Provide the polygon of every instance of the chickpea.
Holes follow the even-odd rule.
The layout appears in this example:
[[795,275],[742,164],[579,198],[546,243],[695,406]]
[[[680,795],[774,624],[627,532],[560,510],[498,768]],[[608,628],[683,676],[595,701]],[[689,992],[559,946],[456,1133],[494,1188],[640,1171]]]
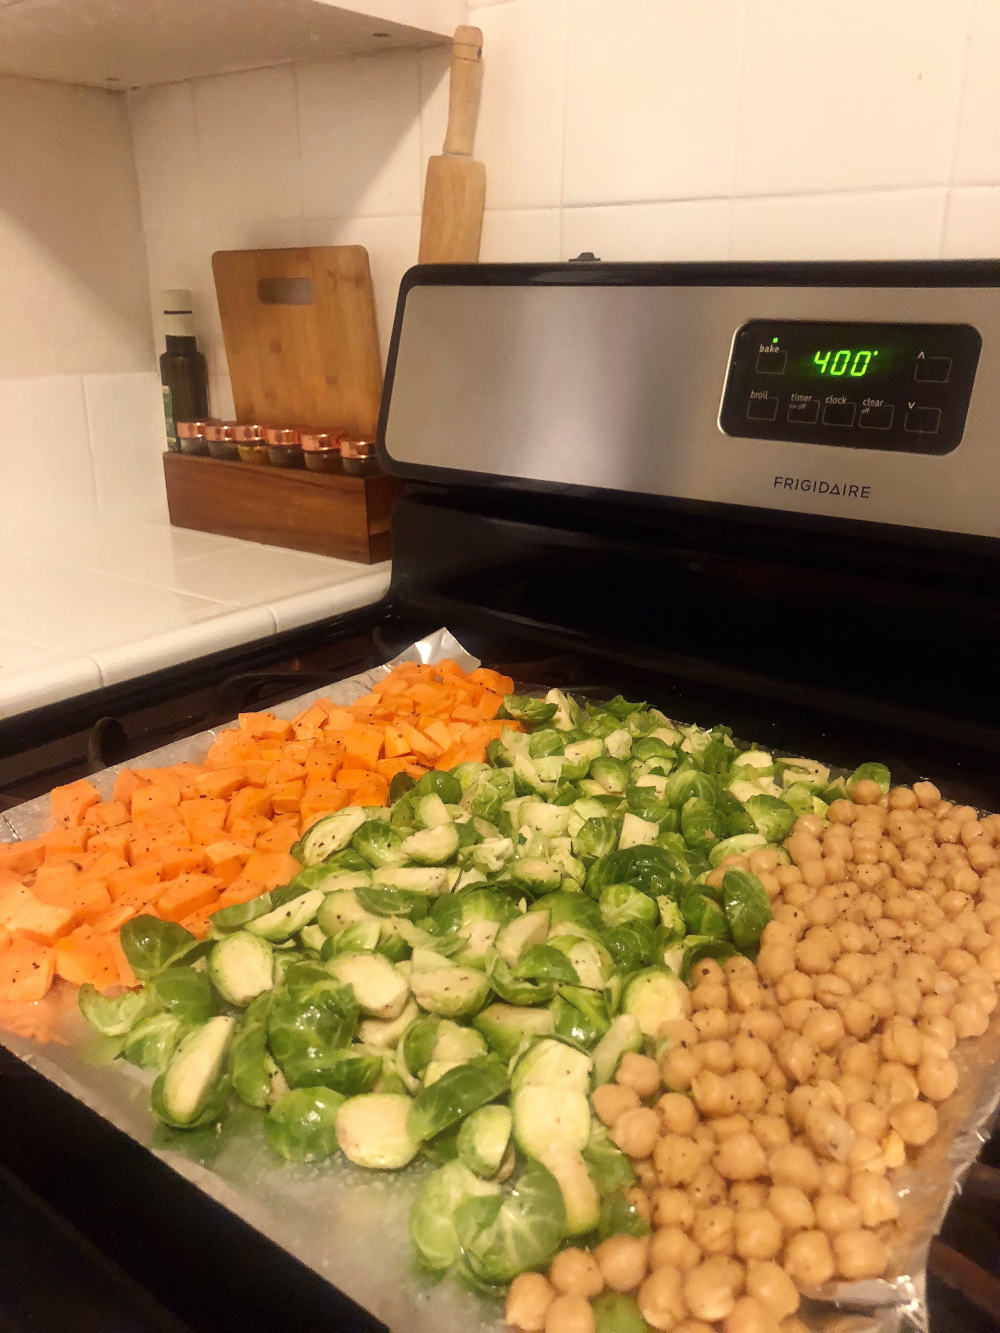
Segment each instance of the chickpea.
[[701,1041],[707,1041],[725,1038],[728,1034],[729,1023],[727,1011],[723,1008],[712,1008],[698,1011],[693,1014],[692,1021]]
[[766,1152],[790,1142],[790,1131],[786,1117],[765,1114],[757,1117],[753,1124],[753,1130],[756,1138]]
[[741,1016],[740,1021],[739,1032],[755,1038],[763,1042],[769,1049],[784,1028],[779,1015],[775,1012],[763,1011],[759,1013],[748,1013]]
[[762,1207],[766,1204],[767,1190],[765,1185],[759,1182],[732,1182],[729,1188],[729,1204],[738,1211]]
[[774,990],[780,1005],[785,1005],[796,1000],[813,998],[813,983],[811,977],[798,970],[793,970],[783,975],[775,984]]
[[673,1326],[673,1333],[715,1333],[713,1326],[706,1323],[702,1320],[691,1318],[686,1318],[679,1323]]
[[[986,970],[995,981],[1000,981],[1000,944],[993,943],[979,955],[980,966]],[[1000,919],[1000,913],[997,918]]]
[[775,1319],[782,1320],[795,1313],[799,1306],[800,1299],[798,1290],[783,1268],[775,1262],[750,1262],[747,1270],[746,1283],[747,1291],[767,1309]]
[[734,1209],[722,1204],[696,1210],[691,1231],[692,1240],[708,1255],[731,1254],[733,1249],[735,1218]]
[[791,1143],[772,1151],[769,1161],[770,1174],[775,1186],[787,1185],[800,1189],[807,1195],[815,1194],[819,1187],[819,1168],[814,1155],[810,1149],[802,1144]]
[[899,1017],[915,1021],[921,1010],[921,994],[919,988],[913,983],[898,980],[894,985],[896,1012]]
[[830,821],[835,824],[852,824],[856,817],[856,811],[853,802],[842,798],[838,798],[832,802],[827,813]]
[[842,1017],[833,1009],[819,1009],[810,1013],[803,1024],[801,1031],[803,1036],[822,1052],[832,1051],[843,1038],[845,1032]]
[[761,1077],[751,1069],[738,1069],[730,1076],[729,1081],[737,1100],[737,1104],[744,1115],[752,1117],[760,1112],[767,1098],[767,1089]]
[[774,870],[779,863],[779,858],[776,849],[769,847],[754,849],[749,855],[748,861],[750,871],[757,876],[762,872],[768,872]]
[[737,977],[730,982],[729,993],[732,1006],[740,1013],[747,1013],[759,1008],[763,999],[763,991],[756,978],[744,977]]
[[775,1258],[780,1251],[784,1240],[782,1224],[773,1212],[765,1206],[736,1211],[734,1220],[735,1236],[735,1252],[742,1259],[766,1260]]
[[[798,932],[792,929],[790,925],[781,919],[773,917],[771,921],[765,926],[761,936],[762,949],[774,946],[793,946],[798,936]],[[757,966],[759,972],[759,954]]]
[[658,1330],[673,1330],[686,1313],[686,1306],[682,1290],[683,1277],[678,1268],[666,1265],[657,1268],[645,1279],[639,1288],[636,1299],[640,1314],[652,1328]]
[[585,1297],[577,1295],[561,1295],[556,1297],[549,1308],[544,1327],[544,1333],[595,1333],[595,1318],[591,1305]]
[[986,1015],[992,1015],[998,1004],[996,988],[991,981],[973,979],[968,981],[962,986],[960,994],[962,1002],[971,1004],[982,1009]]
[[821,1180],[819,1195],[842,1195],[848,1187],[851,1174],[850,1168],[846,1162],[825,1161],[820,1164]]
[[615,1122],[610,1131],[609,1137],[629,1158],[642,1159],[650,1156],[659,1139],[661,1125],[657,1113],[650,1108],[641,1106],[634,1109],[625,1111]]
[[686,1274],[683,1283],[683,1297],[688,1309],[695,1317],[709,1321],[725,1320],[736,1304],[736,1286],[721,1278],[726,1271],[716,1262],[707,1260]]
[[660,1137],[653,1150],[653,1162],[663,1185],[676,1186],[690,1184],[704,1164],[706,1154],[693,1137],[671,1133]]
[[819,1195],[815,1203],[816,1224],[819,1229],[830,1235],[860,1227],[861,1221],[861,1210],[859,1205],[844,1194]]
[[659,1178],[651,1158],[633,1162],[633,1169],[637,1183],[641,1188],[649,1193],[654,1192],[659,1186]]
[[713,1167],[726,1179],[734,1181],[747,1181],[763,1175],[768,1167],[764,1149],[753,1133],[744,1132],[731,1135],[720,1145],[713,1159]]
[[588,1251],[580,1248],[569,1248],[556,1255],[549,1269],[549,1281],[559,1293],[592,1297],[599,1295],[604,1290],[604,1281],[596,1261]]
[[888,1262],[888,1253],[884,1243],[875,1232],[857,1227],[841,1231],[833,1237],[833,1252],[837,1271],[842,1278],[852,1281],[880,1277],[885,1272]]
[[815,1151],[824,1157],[841,1162],[847,1160],[854,1146],[856,1135],[848,1121],[828,1108],[820,1106],[815,1108],[808,1113],[805,1124],[806,1134]]
[[600,1243],[593,1252],[605,1285],[615,1291],[628,1292],[637,1288],[647,1272],[649,1241],[648,1237],[636,1237],[618,1234]]
[[783,887],[783,901],[784,905],[802,909],[807,902],[811,900],[814,890],[805,882],[802,869],[798,867],[788,867],[795,870],[796,878],[788,883]]
[[777,1322],[766,1308],[751,1296],[743,1296],[738,1299],[732,1311],[723,1323],[723,1333],[779,1333]]
[[847,1119],[857,1135],[874,1140],[881,1140],[888,1131],[889,1124],[887,1113],[869,1101],[859,1101],[848,1108]]
[[728,1001],[728,991],[722,980],[715,982],[704,981],[693,988],[690,993],[692,1010],[696,1012],[715,1008],[726,1009]]
[[902,1103],[894,1107],[889,1117],[890,1123],[906,1144],[918,1147],[927,1143],[936,1132],[938,1119],[936,1110],[932,1104],[925,1101],[914,1100]]
[[857,995],[842,1002],[839,1006],[839,1012],[847,1032],[853,1036],[860,1039],[869,1036],[876,1024],[877,1018],[875,1011],[869,1003]]
[[715,1152],[716,1140],[712,1124],[706,1121],[699,1121],[694,1130],[692,1136],[707,1158]]
[[691,1086],[694,1102],[703,1115],[710,1117],[734,1114],[737,1108],[737,1101],[735,1091],[729,1079],[707,1071],[696,1074]]
[[934,810],[941,802],[941,794],[935,785],[929,782],[922,781],[913,784],[913,792],[920,807],[924,809]]
[[862,1170],[854,1173],[850,1183],[849,1198],[860,1207],[862,1226],[875,1227],[894,1220],[898,1215],[898,1202],[888,1180],[874,1172]]
[[[784,1086],[771,1088],[765,1105],[765,1113],[769,1116],[784,1117],[786,1111],[788,1095],[786,1088]],[[786,1082],[785,1077],[778,1067],[774,1066],[767,1076],[766,1084],[770,1087],[769,1081],[773,1075]]]
[[639,1098],[649,1097],[660,1088],[660,1073],[656,1061],[649,1057],[633,1052],[626,1052],[621,1058],[615,1076],[615,1082],[622,1087],[633,1090]]
[[730,1042],[720,1039],[705,1042],[698,1048],[701,1056],[702,1068],[716,1074],[723,1075],[729,1074],[733,1068],[733,1056]]
[[717,1206],[726,1202],[727,1194],[726,1182],[712,1166],[706,1163],[700,1170],[688,1187],[688,1192],[695,1210]]
[[542,1333],[546,1325],[546,1318],[557,1293],[541,1273],[526,1272],[515,1277],[508,1291],[505,1309],[505,1322],[525,1333]]
[[804,998],[791,1001],[783,1005],[780,1012],[787,1029],[796,1032],[801,1032],[807,1017],[820,1007],[815,999],[808,999]]
[[655,1231],[650,1241],[649,1264],[651,1272],[663,1267],[672,1267],[685,1272],[696,1266],[701,1260],[701,1252],[697,1244],[679,1227],[672,1226],[659,1229]]
[[871,1092],[871,1081],[854,1074],[845,1074],[841,1073],[838,1078],[838,1083],[844,1103],[846,1109],[859,1102],[868,1100]]
[[768,1196],[768,1206],[788,1233],[810,1228],[815,1225],[815,1216],[813,1207],[807,1195],[798,1187],[791,1185],[773,1185]]
[[724,980],[724,973],[721,965],[716,959],[704,958],[693,965],[690,975],[691,986],[696,986],[704,982],[714,984],[722,984]]
[[[859,991],[870,982],[874,974],[874,965],[872,959],[859,952],[846,951],[835,962],[832,969],[833,973],[845,981],[854,992]],[[842,923],[848,925],[854,923]]]
[[1000,860],[997,853],[996,849],[986,844],[981,838],[977,843],[970,847],[968,853],[968,861],[971,869],[977,873],[981,873],[986,870],[996,866]]
[[953,1005],[950,1012],[950,1017],[955,1029],[956,1035],[959,1040],[980,1036],[985,1033],[989,1025],[988,1016],[980,1006],[966,1001],[962,1001]]
[[684,1047],[677,1047],[665,1053],[660,1062],[660,1069],[663,1082],[667,1088],[679,1092],[684,1092],[690,1089],[693,1080],[702,1067],[700,1057],[695,1050]]
[[846,1074],[856,1075],[870,1082],[874,1079],[878,1066],[877,1057],[871,1046],[849,1037],[839,1051],[838,1060],[841,1070]]
[[612,1126],[625,1112],[639,1108],[639,1095],[631,1088],[623,1087],[615,1083],[608,1083],[597,1086],[594,1091],[591,1099],[595,1114],[607,1126]]
[[697,1110],[690,1098],[680,1093],[668,1092],[659,1098],[654,1107],[667,1131],[674,1134],[690,1135],[698,1122]]
[[795,1082],[806,1082],[814,1075],[818,1053],[816,1045],[806,1037],[794,1032],[786,1032],[777,1042],[775,1054],[781,1068],[788,1077]]
[[925,1055],[917,1070],[917,1082],[920,1093],[930,1101],[938,1102],[946,1100],[954,1093],[958,1082],[958,1072],[953,1062],[945,1057]]
[[914,1100],[920,1093],[915,1074],[910,1068],[894,1062],[887,1062],[882,1065],[876,1080],[876,1089],[883,1091],[890,1107],[894,1107],[908,1101]]
[[770,1066],[772,1059],[770,1050],[766,1044],[758,1038],[740,1032],[732,1042],[731,1048],[734,1065],[739,1069],[748,1069],[762,1076]]
[[712,1121],[710,1127],[716,1142],[720,1144],[735,1135],[747,1133],[750,1129],[750,1121],[746,1115],[738,1112],[730,1116],[717,1118]]
[[678,1228],[685,1231],[689,1230],[693,1222],[694,1207],[688,1195],[682,1188],[660,1187],[653,1193],[653,1220],[658,1228]]
[[916,1066],[921,1058],[923,1043],[919,1032],[911,1020],[893,1016],[886,1024],[882,1032],[881,1049],[885,1059],[909,1066]]

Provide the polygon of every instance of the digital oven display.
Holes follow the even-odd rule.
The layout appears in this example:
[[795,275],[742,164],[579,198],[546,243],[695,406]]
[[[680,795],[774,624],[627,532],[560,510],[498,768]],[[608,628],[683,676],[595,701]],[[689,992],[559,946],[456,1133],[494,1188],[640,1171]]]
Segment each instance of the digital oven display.
[[730,436],[926,454],[948,454],[961,441],[982,343],[978,331],[968,324],[886,324],[767,320],[754,320],[740,327],[734,340],[720,415],[720,428]]

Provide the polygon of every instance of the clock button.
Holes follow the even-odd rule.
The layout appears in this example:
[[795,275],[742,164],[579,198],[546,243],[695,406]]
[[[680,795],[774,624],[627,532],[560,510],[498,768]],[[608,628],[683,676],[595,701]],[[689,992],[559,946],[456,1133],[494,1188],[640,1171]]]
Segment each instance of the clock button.
[[940,408],[921,406],[913,406],[908,409],[904,421],[904,430],[912,433],[935,434],[939,431],[941,416]]
[[933,383],[945,383],[949,382],[952,366],[952,358],[933,356],[929,357],[921,356],[917,358],[914,378],[917,381]]
[[779,401],[777,396],[769,394],[765,391],[752,391],[747,407],[747,418],[753,420],[772,422],[776,420]]
[[840,427],[849,427],[853,425],[856,413],[856,404],[852,402],[825,404],[823,409],[822,424]]

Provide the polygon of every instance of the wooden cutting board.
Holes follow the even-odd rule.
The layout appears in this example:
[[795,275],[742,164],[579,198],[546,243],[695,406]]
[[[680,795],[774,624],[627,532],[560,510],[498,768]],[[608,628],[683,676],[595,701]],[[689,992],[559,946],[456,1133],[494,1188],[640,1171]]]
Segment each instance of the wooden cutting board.
[[382,379],[368,254],[362,246],[333,246],[215,252],[212,263],[237,418],[244,422],[341,428],[360,438],[372,437],[376,428]]

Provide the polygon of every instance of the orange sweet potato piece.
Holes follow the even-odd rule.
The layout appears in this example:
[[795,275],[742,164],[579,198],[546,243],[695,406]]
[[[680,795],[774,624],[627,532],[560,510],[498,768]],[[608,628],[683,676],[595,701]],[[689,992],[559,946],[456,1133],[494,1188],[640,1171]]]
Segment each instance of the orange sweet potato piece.
[[112,873],[108,881],[108,887],[112,900],[116,902],[126,895],[136,895],[136,902],[148,901],[155,896],[156,887],[160,882],[160,867],[154,863],[144,865],[130,866]]
[[129,808],[125,803],[117,801],[109,801],[96,803],[85,814],[81,822],[82,826],[93,832],[117,827],[129,821]]
[[73,911],[63,906],[44,903],[29,889],[22,884],[12,884],[0,889],[0,918],[15,940],[25,938],[41,944],[48,944],[68,930],[73,920]]
[[32,1003],[42,999],[50,989],[54,971],[54,953],[52,948],[27,939],[14,939],[0,954],[0,1000]]
[[121,984],[117,960],[112,947],[112,936],[93,934],[90,927],[85,927],[58,941],[53,949],[55,970],[58,975],[75,985],[92,984],[102,992]]
[[255,849],[262,852],[287,852],[298,838],[300,820],[298,811],[296,814],[281,816],[271,821],[268,828],[257,835]]
[[51,794],[51,810],[53,818],[63,824],[70,826],[79,825],[85,812],[100,801],[100,793],[88,779],[84,778],[55,788]]
[[160,863],[160,872],[161,880],[167,880],[186,873],[200,873],[209,869],[204,847],[180,844],[171,844],[163,848]]
[[244,766],[229,766],[209,769],[195,779],[195,786],[200,794],[210,798],[226,798],[244,786],[246,781],[246,771]]
[[224,799],[218,798],[201,797],[182,801],[178,808],[178,812],[191,841],[195,843],[208,843],[218,840],[224,829],[228,806]]
[[222,881],[214,875],[191,873],[182,873],[163,883],[156,901],[158,912],[164,919],[176,921],[215,902],[222,887]]
[[298,812],[304,789],[304,781],[300,779],[283,783],[277,786],[272,786],[270,792],[273,811],[277,814]]
[[210,746],[204,761],[204,766],[209,769],[224,769],[232,767],[246,760],[260,757],[260,744],[252,737],[239,729],[230,729],[217,734]]
[[123,767],[116,776],[112,794],[112,799],[129,807],[133,795],[137,789],[145,785],[144,780],[133,770],[127,767]]
[[231,827],[235,822],[261,816],[268,818],[271,813],[271,796],[267,790],[255,787],[247,786],[234,793],[230,799],[226,823],[227,827]]
[[0,844],[0,870],[6,870],[17,876],[28,875],[43,863],[46,846],[44,837],[16,842]]
[[124,861],[128,860],[130,853],[131,839],[133,832],[133,827],[129,822],[122,825],[92,833],[88,839],[87,846],[88,851],[111,854]]
[[254,849],[250,846],[230,840],[221,840],[205,847],[205,852],[209,872],[221,880],[224,885],[228,885],[239,876],[246,862]]
[[254,879],[265,884],[266,888],[270,889],[286,884],[300,871],[301,867],[294,857],[284,852],[255,852],[246,862],[243,873],[249,879]]
[[285,719],[279,719],[271,712],[245,712],[238,715],[239,726],[246,734],[256,739],[285,739],[292,733],[292,723]]
[[353,792],[353,803],[368,806],[377,806],[386,805],[388,798],[388,783],[385,778],[374,772],[366,773],[366,780]]

